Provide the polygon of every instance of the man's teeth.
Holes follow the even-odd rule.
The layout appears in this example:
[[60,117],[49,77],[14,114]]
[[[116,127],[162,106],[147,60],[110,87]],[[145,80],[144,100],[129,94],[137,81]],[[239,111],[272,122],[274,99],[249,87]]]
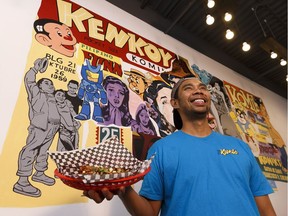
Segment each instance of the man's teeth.
[[202,99],[196,99],[194,102],[204,103],[205,101]]

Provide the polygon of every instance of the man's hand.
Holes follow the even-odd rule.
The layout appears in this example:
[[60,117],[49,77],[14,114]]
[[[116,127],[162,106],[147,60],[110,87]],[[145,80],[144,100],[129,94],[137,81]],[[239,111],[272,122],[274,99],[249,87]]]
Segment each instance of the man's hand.
[[34,68],[37,72],[39,71],[40,73],[44,73],[46,70],[48,66],[48,60],[45,56],[44,58],[39,58],[34,61]]
[[143,197],[138,195],[134,189],[130,186],[126,186],[128,187],[122,187],[118,189],[111,191],[110,191],[106,188],[102,189],[101,191],[97,191],[93,190],[83,191],[83,195],[89,198],[94,200],[97,203],[101,203],[104,199],[109,200],[110,200],[115,196],[113,195],[118,195],[119,197],[130,214],[131,215],[141,215],[154,216],[159,215],[160,210],[162,201],[158,200],[157,201],[149,200]]
[[120,194],[125,193],[125,188],[123,187],[120,188],[114,191],[110,191],[106,188],[104,188],[100,191],[91,190],[85,191],[83,191],[83,195],[89,198],[94,200],[97,203],[101,203],[104,199],[109,200],[111,200],[114,196],[115,195],[122,195]]

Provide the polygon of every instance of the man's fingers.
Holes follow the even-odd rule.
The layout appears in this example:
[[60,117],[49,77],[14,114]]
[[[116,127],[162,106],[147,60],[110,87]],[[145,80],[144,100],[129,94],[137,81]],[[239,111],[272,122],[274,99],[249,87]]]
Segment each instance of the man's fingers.
[[117,192],[117,195],[121,197],[124,195],[125,191],[126,188],[122,186],[121,186]]
[[85,196],[89,198],[88,195],[88,191],[83,191],[83,196]]
[[106,198],[107,200],[111,200],[113,198],[114,194],[106,188],[105,188],[100,191],[91,190],[87,191],[83,191],[83,195],[89,198],[94,200],[96,203],[100,203]]
[[105,188],[101,190],[102,193],[107,200],[111,200],[113,198],[114,194],[106,188]]
[[105,197],[104,196],[101,192],[99,193],[93,190],[89,190],[87,193],[87,197],[92,199],[97,203],[101,203],[104,199]]

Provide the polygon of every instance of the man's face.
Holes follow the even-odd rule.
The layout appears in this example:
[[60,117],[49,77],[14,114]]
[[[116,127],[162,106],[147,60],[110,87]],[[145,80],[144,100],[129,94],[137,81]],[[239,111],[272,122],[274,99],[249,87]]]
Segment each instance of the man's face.
[[143,94],[143,91],[144,93],[146,87],[147,87],[142,77],[134,74],[130,74],[129,78],[127,79],[129,83],[129,88],[134,92],[139,95],[139,94]]
[[54,93],[55,89],[53,84],[50,80],[46,79],[44,79],[40,85],[39,88],[40,86],[40,90],[41,88],[43,92],[48,93]]
[[59,53],[60,53],[69,57],[73,56],[75,51],[76,51],[75,45],[77,41],[76,42],[76,38],[73,35],[69,27],[68,28],[65,24],[61,25],[56,23],[46,23],[44,27],[46,32],[48,32],[49,36],[47,46]]
[[210,94],[206,86],[197,79],[186,79],[180,86],[178,90],[178,103],[176,108],[178,108],[188,115],[193,113],[204,114],[208,114],[210,108],[211,100]]
[[76,95],[78,89],[78,85],[74,83],[69,83],[67,87],[68,89],[69,94],[72,95]]

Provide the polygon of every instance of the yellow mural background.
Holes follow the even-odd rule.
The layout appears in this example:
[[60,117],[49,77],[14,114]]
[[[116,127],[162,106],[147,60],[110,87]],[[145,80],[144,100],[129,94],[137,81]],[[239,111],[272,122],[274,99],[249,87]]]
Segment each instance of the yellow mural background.
[[[18,156],[21,149],[25,146],[28,133],[27,129],[29,125],[27,94],[24,84],[24,77],[26,72],[32,67],[34,62],[37,58],[41,58],[45,57],[47,53],[54,58],[48,61],[54,61],[58,58],[63,61],[63,65],[67,65],[70,62],[77,62],[81,63],[80,59],[84,57],[76,55],[72,58],[60,55],[47,47],[44,47],[33,39],[30,51],[27,58],[27,64],[25,70],[23,73],[23,79],[18,97],[10,124],[0,157],[0,163],[1,171],[0,186],[1,190],[0,203],[0,207],[35,207],[88,202],[88,199],[82,196],[82,191],[71,188],[63,184],[60,179],[56,179],[55,185],[51,186],[47,186],[43,184],[29,180],[31,184],[41,190],[42,194],[41,196],[37,198],[21,195],[13,192],[13,185],[17,182],[18,178],[16,174],[18,166]],[[92,120],[81,122],[81,126],[79,130],[79,149],[94,146],[98,140],[96,132],[97,124]],[[122,128],[122,136],[123,144],[132,152],[132,133],[130,128]],[[55,67],[48,67],[44,73],[38,73],[36,76],[36,81],[43,77],[50,78],[55,71]],[[54,171],[57,167],[50,157],[48,160],[48,169],[45,173],[50,177],[54,176]],[[60,89],[67,90],[67,82],[56,81],[52,79],[55,89]],[[74,74],[70,73],[65,73],[68,80],[73,79],[77,80],[80,82],[78,73]],[[49,150],[50,151],[56,151],[58,137],[57,133]],[[80,69],[82,65],[77,65],[76,70]]]

